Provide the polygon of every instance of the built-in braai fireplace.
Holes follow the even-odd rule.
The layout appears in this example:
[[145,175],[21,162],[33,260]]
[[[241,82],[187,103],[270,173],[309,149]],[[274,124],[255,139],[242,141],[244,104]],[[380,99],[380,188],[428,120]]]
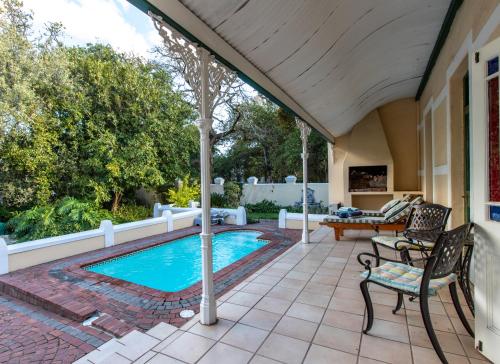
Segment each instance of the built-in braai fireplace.
[[387,165],[379,165],[377,166],[349,166],[349,192],[387,192]]

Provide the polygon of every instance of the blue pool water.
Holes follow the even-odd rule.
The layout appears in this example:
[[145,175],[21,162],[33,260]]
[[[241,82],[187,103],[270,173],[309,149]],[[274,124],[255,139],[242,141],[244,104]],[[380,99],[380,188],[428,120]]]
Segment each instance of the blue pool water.
[[[120,279],[163,291],[174,292],[184,289],[201,280],[201,244],[199,235],[193,235],[170,242],[148,249],[85,267],[86,270]],[[218,271],[258,249],[266,245],[266,241],[257,239],[263,233],[255,231],[231,231],[214,235],[213,242],[213,268],[214,272]]]

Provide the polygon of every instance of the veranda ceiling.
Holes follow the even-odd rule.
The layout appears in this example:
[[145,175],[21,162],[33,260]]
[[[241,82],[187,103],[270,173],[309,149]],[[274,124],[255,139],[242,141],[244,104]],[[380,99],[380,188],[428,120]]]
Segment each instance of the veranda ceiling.
[[375,108],[396,99],[415,95],[451,0],[150,0],[151,3],[227,61],[249,77],[323,133],[338,136],[348,132],[362,117]]

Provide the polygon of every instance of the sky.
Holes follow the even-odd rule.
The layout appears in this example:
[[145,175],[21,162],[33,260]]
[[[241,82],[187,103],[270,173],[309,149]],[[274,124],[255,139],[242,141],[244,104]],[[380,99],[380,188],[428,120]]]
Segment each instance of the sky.
[[113,48],[147,58],[151,57],[149,51],[152,47],[161,43],[161,39],[148,16],[133,6],[126,0],[23,0],[24,7],[33,11],[35,30],[42,30],[45,24],[49,22],[61,22],[64,26],[66,35],[64,42],[69,45],[83,45],[90,42],[96,42],[110,44]]

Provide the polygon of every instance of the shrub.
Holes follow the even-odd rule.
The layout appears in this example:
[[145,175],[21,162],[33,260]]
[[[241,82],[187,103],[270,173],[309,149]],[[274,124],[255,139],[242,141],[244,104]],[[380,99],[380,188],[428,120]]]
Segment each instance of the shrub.
[[17,214],[8,222],[8,228],[14,235],[18,242],[38,239],[98,228],[102,219],[111,219],[112,215],[109,211],[98,208],[95,204],[88,202],[83,202],[71,197],[67,197],[50,205],[37,206]]
[[211,203],[212,207],[216,207],[220,208],[227,207],[227,201],[226,196],[218,193],[212,193],[211,196]]
[[241,189],[239,184],[235,182],[227,182],[224,186],[224,194],[226,201],[227,206],[224,207],[236,208],[240,205]]
[[268,200],[264,200],[255,204],[249,204],[245,205],[246,208],[248,212],[269,213],[279,213],[281,207],[274,202]]
[[12,211],[2,205],[0,205],[0,222],[7,222],[13,215]]
[[152,216],[152,210],[144,206],[137,205],[133,204],[122,204],[117,211],[113,213],[113,222],[118,224],[147,219]]
[[189,183],[189,176],[185,176],[178,188],[172,188],[167,191],[167,197],[168,201],[176,206],[181,207],[188,207],[189,201],[194,201],[199,200],[201,191],[200,192],[200,187],[197,181],[194,181],[191,186]]

